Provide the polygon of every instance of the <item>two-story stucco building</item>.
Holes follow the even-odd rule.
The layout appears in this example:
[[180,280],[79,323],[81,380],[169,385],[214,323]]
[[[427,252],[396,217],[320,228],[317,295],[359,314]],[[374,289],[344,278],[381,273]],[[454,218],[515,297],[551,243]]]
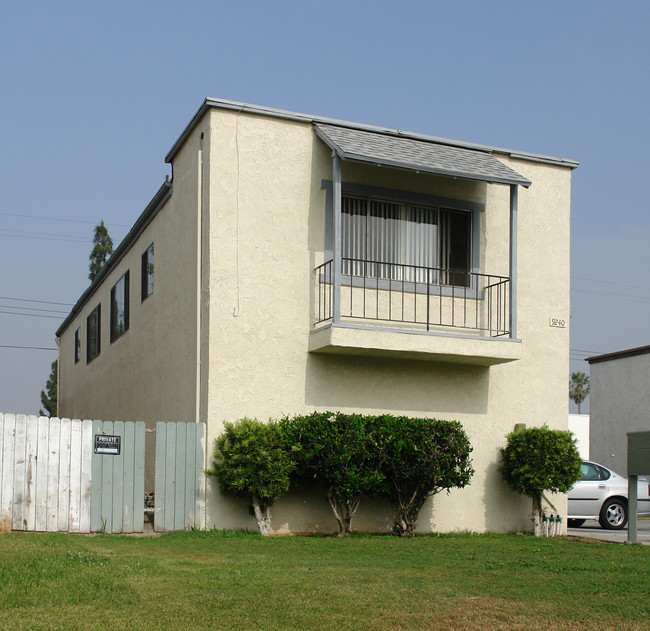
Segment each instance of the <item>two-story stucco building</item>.
[[[514,495],[499,479],[496,457],[506,435],[519,421],[566,429],[568,412],[569,235],[571,174],[577,162],[208,98],[165,157],[172,166],[172,179],[161,187],[114,255],[59,329],[59,415],[107,420],[206,421],[209,451],[224,422],[246,416],[264,419],[319,410],[379,412],[460,420],[473,443],[474,479],[469,487],[439,497],[423,511],[418,525],[421,531],[462,529],[503,531],[530,527],[530,502]],[[273,528],[292,531],[335,530],[335,523],[325,500],[293,495],[276,503]],[[255,527],[243,504],[222,497],[212,487],[207,504],[207,527]],[[390,516],[369,501],[362,504],[352,527],[369,530],[391,529]]]

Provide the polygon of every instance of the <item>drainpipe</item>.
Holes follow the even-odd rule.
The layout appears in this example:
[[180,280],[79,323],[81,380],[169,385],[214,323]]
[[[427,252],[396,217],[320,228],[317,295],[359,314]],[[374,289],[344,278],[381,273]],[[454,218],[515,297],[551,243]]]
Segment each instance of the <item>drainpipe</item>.
[[201,387],[201,319],[202,265],[202,225],[203,203],[203,142],[204,134],[201,133],[198,153],[197,158],[198,165],[197,182],[197,224],[196,273],[196,381],[195,422],[200,423]]
[[510,289],[510,300],[509,305],[510,327],[511,331],[510,338],[517,339],[517,233],[518,211],[518,185],[510,185],[510,242],[509,246],[510,258],[509,263]]
[[[200,134],[199,148],[197,158],[197,218],[196,277],[196,357],[195,424],[200,423],[201,403],[201,372],[202,312],[202,285],[203,281],[202,274],[202,225],[204,184],[203,171],[204,167],[203,150],[204,132]],[[203,496],[203,515],[195,515],[195,521],[202,529],[207,527],[207,485],[204,476],[202,480]],[[209,455],[209,443],[207,433],[207,422],[206,424],[204,454],[204,462],[207,466]]]
[[340,321],[341,271],[341,226],[342,196],[341,173],[341,164],[340,157],[334,152],[332,152],[333,166],[333,236],[334,240],[333,249],[333,305],[332,324],[336,326]]

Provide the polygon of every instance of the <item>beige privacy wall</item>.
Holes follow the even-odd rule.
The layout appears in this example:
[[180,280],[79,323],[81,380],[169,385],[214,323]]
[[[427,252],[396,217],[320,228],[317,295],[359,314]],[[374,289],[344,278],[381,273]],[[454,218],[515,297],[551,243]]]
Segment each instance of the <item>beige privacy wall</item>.
[[[472,440],[475,474],[469,487],[437,496],[425,506],[418,525],[420,531],[506,531],[530,528],[530,505],[504,486],[497,471],[497,452],[516,423],[567,427],[568,324],[563,328],[549,326],[550,318],[569,320],[569,252],[570,168],[495,153],[499,159],[533,182],[529,189],[519,189],[517,340],[481,341],[400,333],[383,334],[361,328],[344,331],[347,347],[340,353],[317,352],[319,336],[331,334],[315,327],[315,267],[326,260],[327,184],[333,180],[331,151],[314,133],[312,122],[213,107],[206,110],[173,154],[172,194],[63,333],[60,340],[60,415],[108,420],[144,420],[150,428],[157,421],[206,421],[209,453],[225,422],[246,416],[266,419],[320,410],[421,416],[460,420]],[[476,220],[479,271],[509,276],[510,187],[342,161],[342,182],[383,190],[411,192],[483,206]],[[332,531],[337,528],[323,493],[293,494],[276,502],[272,526],[278,531]],[[210,481],[207,502],[207,525],[222,528],[256,528],[244,501],[222,497]],[[128,268],[131,279],[130,330],[111,345],[108,322],[111,288]],[[364,500],[352,528],[385,532],[393,527],[389,508],[378,501]],[[85,362],[85,318],[100,300],[102,304],[102,352],[90,365]],[[155,245],[155,291],[146,301],[140,302],[140,256],[152,241]],[[83,328],[82,361],[74,364],[73,340],[76,327]],[[485,365],[476,365],[480,353],[491,358]],[[556,506],[565,512],[564,498]]]

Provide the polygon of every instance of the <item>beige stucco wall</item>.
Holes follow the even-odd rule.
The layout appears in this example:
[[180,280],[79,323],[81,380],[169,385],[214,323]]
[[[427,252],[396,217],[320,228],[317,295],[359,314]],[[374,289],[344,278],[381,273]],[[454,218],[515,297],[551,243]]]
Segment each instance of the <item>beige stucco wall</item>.
[[[531,188],[520,192],[519,213],[519,360],[489,367],[392,357],[308,353],[313,312],[313,268],[324,258],[325,194],[320,181],[332,179],[330,151],[314,134],[310,124],[213,109],[210,113],[211,132],[209,202],[211,222],[210,236],[208,377],[206,411],[210,446],[221,429],[223,421],[248,416],[262,419],[325,409],[370,413],[383,412],[460,420],[474,445],[473,461],[476,472],[470,487],[439,496],[426,506],[420,520],[420,530],[515,530],[530,527],[528,502],[514,495],[501,481],[497,469],[497,452],[516,423],[567,428],[568,329],[550,328],[549,317],[569,318],[569,222],[570,170],[499,156],[534,183]],[[509,187],[461,182],[429,176],[343,163],[343,181],[463,199],[487,204],[481,219],[481,267],[497,274],[508,275]],[[279,500],[274,510],[274,527],[279,531],[335,530],[335,523],[325,499],[319,496],[310,501],[298,495]],[[209,525],[224,528],[255,527],[243,503],[220,497],[213,488],[208,501]],[[390,516],[373,502],[364,501],[353,527],[366,530],[390,530]]]
[[[131,421],[144,421],[150,429],[158,421],[175,421],[194,422],[196,417],[196,279],[197,185],[198,161],[197,152],[183,148],[174,165],[173,194],[63,333],[59,341],[59,417]],[[110,290],[128,269],[130,273],[129,330],[114,342],[110,342]],[[86,363],[86,317],[101,302],[101,353],[93,361]],[[154,293],[141,302],[141,254],[154,243]],[[74,331],[81,327],[81,360],[74,364]],[[146,490],[153,490],[153,458],[147,455]],[[147,454],[153,454],[153,436],[147,433]],[[202,130],[198,128],[194,134],[199,137]]]

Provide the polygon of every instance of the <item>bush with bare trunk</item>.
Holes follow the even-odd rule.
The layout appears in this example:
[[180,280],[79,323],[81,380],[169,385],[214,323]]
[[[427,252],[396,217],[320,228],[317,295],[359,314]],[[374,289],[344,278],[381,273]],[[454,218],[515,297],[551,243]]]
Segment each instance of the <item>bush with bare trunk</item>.
[[507,445],[500,450],[501,461],[499,469],[508,485],[515,491],[532,499],[532,513],[533,529],[536,536],[541,535],[543,513],[542,502],[544,492],[566,493],[580,478],[581,458],[578,451],[575,438],[570,431],[552,430],[544,426],[518,430],[507,435]]
[[290,478],[295,466],[291,451],[287,446],[283,433],[278,424],[272,421],[266,424],[254,419],[244,418],[234,423],[225,423],[223,433],[216,441],[211,470],[207,470],[205,474],[216,476],[223,493],[249,499],[260,533],[264,536],[269,536],[271,529],[271,508],[273,501],[288,491],[290,484]]

